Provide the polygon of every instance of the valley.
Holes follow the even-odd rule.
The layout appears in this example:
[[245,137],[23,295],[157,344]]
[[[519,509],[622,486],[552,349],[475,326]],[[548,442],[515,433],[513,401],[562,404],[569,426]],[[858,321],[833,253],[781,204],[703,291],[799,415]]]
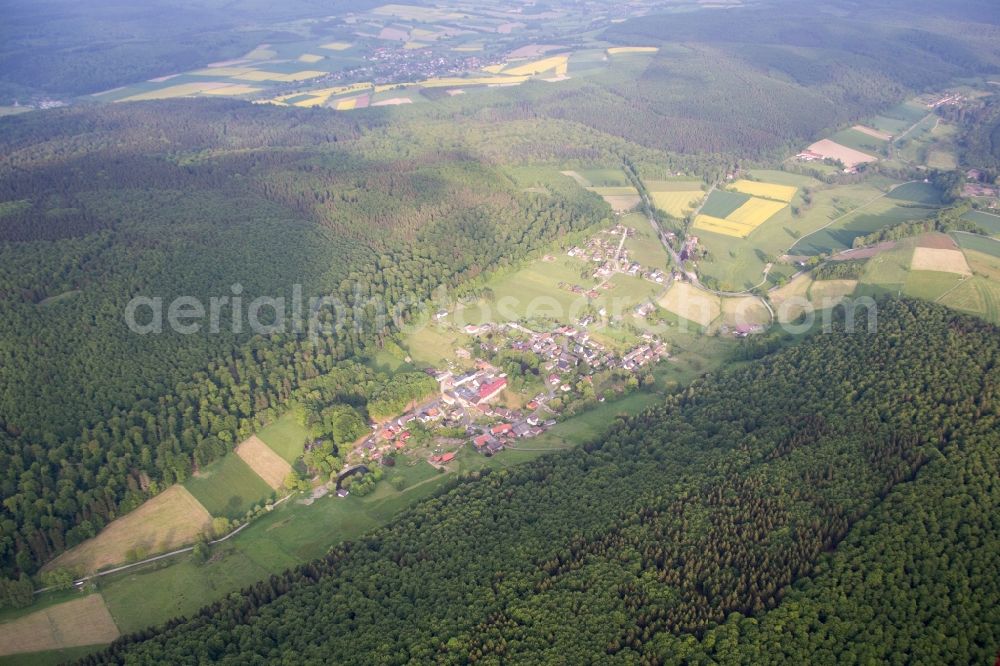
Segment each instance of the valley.
[[1000,602],[996,577],[997,346],[1000,315],[999,31],[987,2],[964,0],[951,9],[887,0],[808,7],[784,0],[583,2],[292,3],[137,7],[124,40],[113,7],[79,10],[46,0],[65,25],[14,6],[0,62],[0,663],[125,662],[447,663],[568,661],[614,663],[970,663],[993,657]]

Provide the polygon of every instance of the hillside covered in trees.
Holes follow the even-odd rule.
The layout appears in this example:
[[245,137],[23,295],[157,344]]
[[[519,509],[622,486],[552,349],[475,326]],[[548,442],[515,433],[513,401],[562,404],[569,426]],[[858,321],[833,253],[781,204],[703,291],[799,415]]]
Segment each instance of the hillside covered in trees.
[[[8,575],[26,572],[93,534],[114,517],[219,456],[281,410],[297,388],[346,361],[372,353],[386,336],[417,312],[437,288],[457,288],[611,215],[602,199],[577,187],[553,183],[544,194],[525,192],[505,171],[502,161],[457,146],[378,144],[383,118],[350,119],[327,112],[294,111],[221,100],[71,109],[4,119],[0,142],[0,483],[4,498],[0,528],[0,568]],[[168,305],[179,296],[192,296],[207,307],[212,297],[242,298],[241,317],[232,306],[220,308],[217,335],[206,319],[194,333],[172,331],[166,318]],[[134,296],[162,298],[163,334],[136,335],[121,319]],[[258,297],[284,298],[285,327],[274,334],[257,336],[246,321],[250,303]],[[326,296],[336,301],[309,325],[308,298]],[[303,300],[300,330],[290,321],[297,284]],[[613,160],[618,139],[596,137],[599,151]],[[275,323],[272,309],[264,307],[261,322]],[[144,324],[154,319],[147,307],[136,316]],[[379,402],[391,408],[395,398],[386,394]]]
[[927,303],[890,300],[880,304],[876,330],[846,331],[842,324],[748,366],[702,380],[638,417],[618,421],[603,441],[524,466],[468,478],[407,512],[390,526],[334,550],[324,559],[272,578],[165,627],[122,639],[86,662],[173,662],[415,663],[588,662],[596,659],[626,663],[854,663],[859,662],[988,663],[1000,643],[1000,523],[1000,427],[1000,335],[995,327]]

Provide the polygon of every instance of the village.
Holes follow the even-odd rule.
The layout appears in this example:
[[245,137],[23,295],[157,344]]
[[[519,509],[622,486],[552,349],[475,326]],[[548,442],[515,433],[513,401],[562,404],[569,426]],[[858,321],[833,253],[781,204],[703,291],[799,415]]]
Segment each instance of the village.
[[[355,447],[348,456],[348,467],[361,464],[382,463],[399,453],[411,454],[419,447],[430,464],[441,467],[454,460],[462,446],[468,445],[483,456],[493,456],[508,448],[517,448],[521,442],[540,435],[559,421],[562,408],[572,400],[581,398],[585,386],[594,389],[595,376],[602,371],[611,371],[615,377],[631,376],[669,356],[667,346],[653,335],[646,335],[643,343],[620,355],[608,350],[582,329],[566,325],[557,326],[552,331],[535,331],[517,323],[492,324],[466,325],[464,332],[474,337],[483,356],[493,357],[504,351],[525,355],[537,363],[538,376],[532,375],[543,387],[526,400],[510,392],[511,375],[487,360],[466,354],[473,367],[429,368],[425,371],[438,381],[439,393],[392,420],[372,426],[373,432]],[[597,401],[604,402],[604,396],[593,393]]]

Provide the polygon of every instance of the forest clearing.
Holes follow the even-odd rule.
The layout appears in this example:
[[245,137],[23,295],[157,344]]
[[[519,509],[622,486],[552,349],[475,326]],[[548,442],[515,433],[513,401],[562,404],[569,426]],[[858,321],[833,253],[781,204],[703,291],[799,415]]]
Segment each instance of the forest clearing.
[[146,556],[168,551],[191,543],[210,526],[212,517],[203,505],[181,485],[173,485],[145,502],[135,509],[108,524],[99,534],[67,551],[47,565],[47,569],[62,568],[88,574],[109,566],[122,563],[139,555]]

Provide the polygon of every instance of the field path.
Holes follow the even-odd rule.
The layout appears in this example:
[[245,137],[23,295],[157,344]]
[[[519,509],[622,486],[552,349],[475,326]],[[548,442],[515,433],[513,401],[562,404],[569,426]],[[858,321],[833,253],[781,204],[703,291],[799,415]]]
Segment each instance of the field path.
[[[763,278],[761,282],[746,290],[738,292],[730,292],[711,289],[702,284],[697,274],[692,271],[685,270],[679,256],[670,244],[652,213],[652,206],[646,194],[645,186],[636,188],[640,193],[642,200],[644,211],[655,233],[670,256],[673,263],[683,274],[688,282],[702,291],[720,296],[743,296],[750,295],[753,290],[765,284],[771,265],[766,265],[763,274]],[[702,203],[693,215],[697,215],[713,190],[717,187],[713,184]],[[637,174],[626,172],[626,175],[642,184]]]
[[[92,579],[109,575],[192,551],[194,545],[181,548],[136,562],[119,566],[83,577],[74,581],[74,586],[79,586]],[[251,524],[251,521],[242,524],[228,534],[215,540],[207,541],[210,546],[229,540]],[[274,502],[273,506],[277,506],[289,499],[293,494],[289,494]],[[34,590],[35,595],[54,589],[53,587],[47,587]]]

